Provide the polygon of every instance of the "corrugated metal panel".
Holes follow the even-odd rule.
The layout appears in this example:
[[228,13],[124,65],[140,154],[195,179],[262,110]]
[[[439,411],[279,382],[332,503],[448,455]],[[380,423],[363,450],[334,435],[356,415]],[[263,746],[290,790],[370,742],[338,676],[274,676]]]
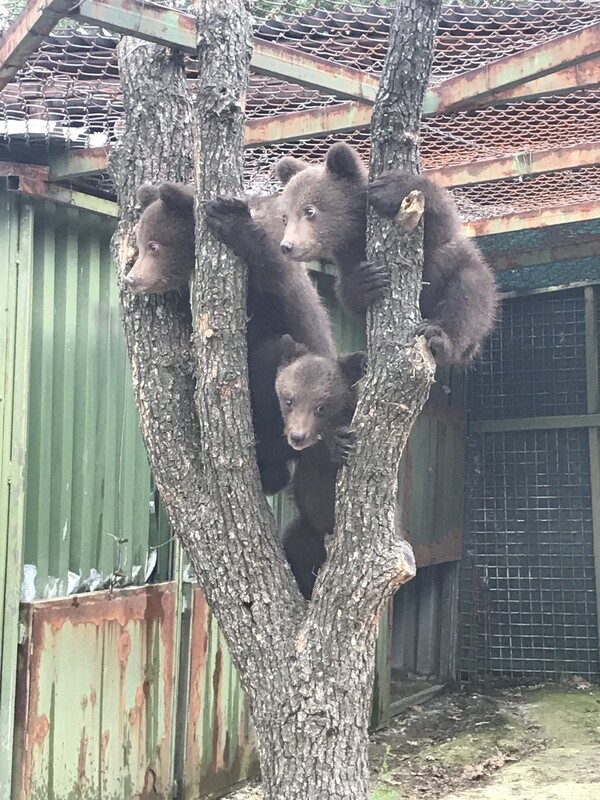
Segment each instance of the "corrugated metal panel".
[[27,403],[29,375],[31,296],[31,277],[33,214],[31,206],[19,203],[16,196],[0,195],[0,228],[7,258],[0,280],[2,318],[0,322],[0,373],[3,377],[0,393],[0,797],[8,797],[10,793],[18,628],[18,615],[25,500],[25,463],[27,432]]
[[189,673],[189,692],[187,708],[187,735],[185,747],[184,784],[184,797],[195,798],[226,789],[235,783],[257,774],[258,766],[248,704],[243,694],[237,673],[233,665],[224,639],[200,589],[194,586],[192,601],[192,616],[190,630],[191,647]]
[[[106,576],[120,568],[129,578],[133,567],[140,564],[143,572],[150,547],[160,544],[151,537],[165,533],[164,527],[149,524],[150,471],[138,424],[119,312],[110,245],[113,222],[93,213],[47,204],[36,205],[34,240],[34,277],[27,507],[26,511],[25,562],[36,566],[36,597],[66,594],[69,571],[88,578],[92,569]],[[160,548],[157,577],[165,577],[169,548]],[[126,540],[121,546],[119,559],[115,537]]]
[[417,570],[416,578],[401,588],[394,597],[394,620],[392,638],[392,666],[394,674],[432,677],[437,681],[444,682],[456,678],[456,649],[458,598],[457,582],[458,562],[449,562]]
[[167,800],[169,793],[175,652],[174,647],[176,589],[174,583],[121,590],[112,595],[106,592],[23,605],[28,637],[22,648],[18,687],[14,798],[21,800],[70,800],[75,797],[91,800],[119,800],[141,796]]

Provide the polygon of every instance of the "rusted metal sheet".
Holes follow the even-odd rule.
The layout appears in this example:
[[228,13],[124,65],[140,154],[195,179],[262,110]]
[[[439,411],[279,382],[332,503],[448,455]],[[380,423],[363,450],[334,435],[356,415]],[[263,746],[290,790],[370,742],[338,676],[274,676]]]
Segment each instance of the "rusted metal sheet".
[[189,690],[187,710],[187,733],[185,746],[184,797],[195,798],[222,791],[236,783],[258,773],[258,764],[248,706],[224,639],[200,589],[196,585],[192,595],[191,645],[189,675]]
[[22,613],[28,636],[21,648],[17,690],[14,800],[71,800],[75,797],[85,800],[123,800],[147,798],[166,800],[170,797],[169,779],[172,759],[170,739],[173,712],[175,601],[176,585],[172,583],[118,591],[111,596],[107,592],[25,604]]

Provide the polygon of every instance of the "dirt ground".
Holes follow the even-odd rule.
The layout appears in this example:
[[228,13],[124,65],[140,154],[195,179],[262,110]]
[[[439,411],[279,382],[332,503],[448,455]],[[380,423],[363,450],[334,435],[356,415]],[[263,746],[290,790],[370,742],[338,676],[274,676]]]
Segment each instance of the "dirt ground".
[[[578,678],[565,685],[500,689],[484,693],[464,692],[443,695],[394,719],[390,727],[373,735],[371,741],[372,800],[547,800],[600,800],[600,689]],[[229,796],[229,800],[261,800],[258,786],[248,786]]]

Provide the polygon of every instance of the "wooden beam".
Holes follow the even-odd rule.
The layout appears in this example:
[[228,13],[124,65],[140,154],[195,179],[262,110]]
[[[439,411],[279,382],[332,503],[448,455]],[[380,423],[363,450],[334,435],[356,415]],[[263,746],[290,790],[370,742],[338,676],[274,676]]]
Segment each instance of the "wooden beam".
[[65,15],[72,4],[71,0],[29,0],[26,6],[9,27],[0,40],[0,90],[5,86],[38,48],[43,40],[52,30],[60,19]]

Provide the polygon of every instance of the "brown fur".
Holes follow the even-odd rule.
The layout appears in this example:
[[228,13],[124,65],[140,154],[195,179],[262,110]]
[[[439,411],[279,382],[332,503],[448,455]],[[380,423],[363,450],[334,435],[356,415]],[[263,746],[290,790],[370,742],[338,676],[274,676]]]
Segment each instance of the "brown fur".
[[325,543],[328,535],[333,533],[335,518],[335,490],[337,474],[340,464],[344,463],[354,443],[354,436],[349,427],[356,404],[356,384],[365,373],[365,353],[358,352],[336,358],[326,358],[307,353],[306,348],[298,345],[289,337],[283,337],[282,346],[284,360],[277,376],[276,387],[288,440],[300,453],[293,480],[294,494],[298,515],[287,527],[283,537],[285,551],[300,589],[306,598],[310,598],[316,576],[326,557]]
[[423,322],[417,332],[425,336],[438,364],[468,364],[476,354],[483,339],[492,329],[498,300],[493,274],[475,245],[464,235],[459,217],[450,195],[427,178],[400,171],[386,172],[368,186],[366,169],[353,149],[345,144],[339,143],[331,147],[323,165],[310,165],[290,157],[279,160],[275,172],[284,184],[280,205],[286,227],[280,246],[292,260],[331,260],[339,269],[338,293],[342,302],[351,312],[360,313],[382,296],[388,281],[386,271],[377,265],[366,262],[366,198],[380,214],[392,217],[397,214],[402,200],[411,190],[418,189],[425,194],[423,289],[420,300]]
[[[265,492],[276,493],[289,482],[288,461],[298,454],[284,442],[282,421],[274,386],[277,368],[281,360],[280,342],[282,334],[290,334],[311,351],[326,356],[333,356],[335,352],[328,316],[305,268],[291,263],[280,252],[278,245],[281,228],[277,228],[278,214],[272,210],[278,198],[255,198],[248,201],[220,199],[206,204],[207,223],[224,242],[246,261],[248,268],[248,325],[247,329],[249,378],[258,463]],[[143,186],[137,194],[143,209],[137,229],[139,256],[127,278],[132,291],[156,293],[179,288],[187,284],[194,267],[194,224],[192,187],[180,184],[162,184],[157,187]],[[275,216],[273,233],[268,225]]]

